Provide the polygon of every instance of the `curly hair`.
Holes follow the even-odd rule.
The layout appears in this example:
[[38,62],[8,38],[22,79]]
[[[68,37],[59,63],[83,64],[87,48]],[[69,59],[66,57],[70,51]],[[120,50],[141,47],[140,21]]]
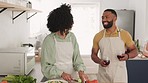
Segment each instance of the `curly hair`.
[[62,4],[61,6],[55,9],[49,13],[47,21],[48,21],[47,25],[47,29],[48,28],[50,32],[55,32],[60,31],[61,35],[62,34],[65,32],[65,28],[66,29],[70,30],[71,29],[74,22],[73,21],[73,17],[71,13],[71,7],[68,3],[68,5],[66,4]]

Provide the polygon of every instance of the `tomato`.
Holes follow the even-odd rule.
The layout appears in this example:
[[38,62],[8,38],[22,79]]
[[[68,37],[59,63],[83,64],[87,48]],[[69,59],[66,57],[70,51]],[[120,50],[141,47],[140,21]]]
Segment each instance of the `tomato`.
[[9,83],[7,81],[3,81],[1,82],[0,83]]
[[90,80],[92,81],[89,80],[85,82],[88,83],[99,83],[98,80]]

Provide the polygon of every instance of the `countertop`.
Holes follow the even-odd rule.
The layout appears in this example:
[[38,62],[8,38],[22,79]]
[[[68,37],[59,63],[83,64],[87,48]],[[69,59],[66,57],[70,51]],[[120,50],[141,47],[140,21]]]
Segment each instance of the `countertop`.
[[138,56],[136,56],[135,58],[131,58],[128,60],[148,60],[148,57],[146,57],[143,55],[139,53]]

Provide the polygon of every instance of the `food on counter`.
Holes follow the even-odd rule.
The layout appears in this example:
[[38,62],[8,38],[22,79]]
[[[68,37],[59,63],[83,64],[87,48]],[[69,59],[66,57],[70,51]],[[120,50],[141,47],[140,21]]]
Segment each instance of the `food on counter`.
[[[67,81],[58,79],[52,79],[54,80],[49,80],[44,83],[69,83]],[[74,78],[72,83],[74,82],[75,83],[82,83],[82,80],[79,78],[75,79]]]
[[52,79],[54,80],[49,80],[44,83],[69,83],[67,81],[60,79]]
[[63,83],[65,82],[59,81],[48,81],[48,83]]
[[87,81],[85,82],[87,83],[99,83],[98,80],[89,80]]
[[81,83],[82,81],[79,77],[78,79],[78,83]]
[[11,83],[36,83],[36,79],[31,76],[19,75],[8,75],[1,80],[6,81],[7,81]]
[[78,83],[82,83],[82,81],[79,77],[78,79],[74,79],[72,80]]
[[8,83],[8,82],[4,80],[5,81],[0,82],[1,83]]

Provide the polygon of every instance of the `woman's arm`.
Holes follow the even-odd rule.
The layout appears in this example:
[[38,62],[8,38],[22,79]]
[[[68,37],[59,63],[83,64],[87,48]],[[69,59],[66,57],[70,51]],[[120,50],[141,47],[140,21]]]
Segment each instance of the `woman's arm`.
[[73,66],[76,71],[81,71],[79,70],[84,71],[85,71],[86,68],[80,55],[79,46],[77,42],[76,38],[74,34],[72,34],[71,39],[72,37],[73,49],[74,49],[73,56]]
[[64,72],[60,70],[54,65],[55,63],[55,46],[53,38],[48,37],[47,36],[43,42],[41,50],[41,70],[44,76],[49,79],[56,78],[58,78],[62,76],[60,75]]

